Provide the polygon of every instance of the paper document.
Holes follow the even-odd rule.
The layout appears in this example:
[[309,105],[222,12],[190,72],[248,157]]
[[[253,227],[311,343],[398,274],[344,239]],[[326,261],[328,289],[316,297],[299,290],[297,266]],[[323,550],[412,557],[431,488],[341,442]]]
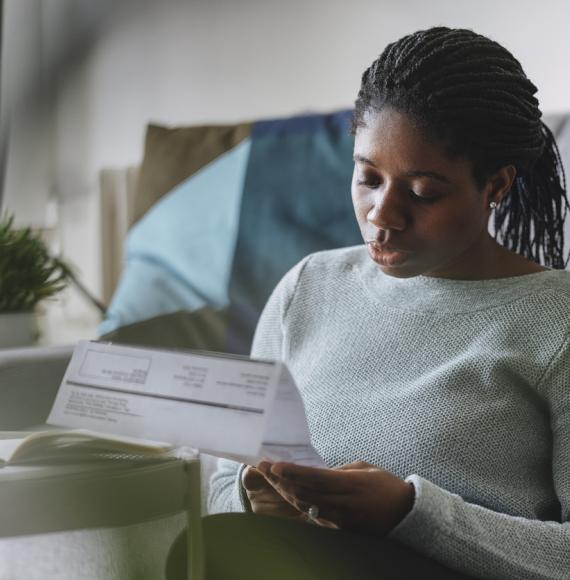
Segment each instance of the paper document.
[[80,341],[76,347],[48,419],[49,424],[164,442],[178,446],[191,446],[203,452],[255,465],[262,459],[285,461],[321,467],[326,466],[311,444],[305,411],[300,394],[286,366],[280,362],[260,361],[237,356],[205,352],[176,352],[85,341]]

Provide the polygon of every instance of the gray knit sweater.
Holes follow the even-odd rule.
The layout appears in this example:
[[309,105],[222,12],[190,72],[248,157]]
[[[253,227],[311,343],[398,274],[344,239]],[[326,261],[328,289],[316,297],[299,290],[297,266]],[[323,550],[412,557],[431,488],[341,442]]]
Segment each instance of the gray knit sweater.
[[[255,333],[252,357],[286,360],[304,398],[314,446],[331,467],[359,460],[370,462],[414,483],[416,494],[414,507],[389,536],[457,570],[480,578],[513,579],[570,579],[570,272],[552,270],[517,277],[479,281],[462,281],[424,277],[398,279],[384,275],[361,246],[311,254],[284,276],[268,301]],[[239,480],[239,464],[221,459],[211,482],[209,511],[239,511],[246,508]]]

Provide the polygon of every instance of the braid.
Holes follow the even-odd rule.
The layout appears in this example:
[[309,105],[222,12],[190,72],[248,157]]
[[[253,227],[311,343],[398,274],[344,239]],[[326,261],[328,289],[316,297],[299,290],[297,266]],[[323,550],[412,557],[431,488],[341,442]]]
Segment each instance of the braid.
[[547,265],[561,269],[565,268],[568,262],[564,260],[564,220],[569,207],[565,192],[566,184],[563,166],[555,140],[549,128],[542,123],[542,132],[545,142],[544,152],[538,159],[532,172],[517,178],[512,188],[495,212],[494,226],[499,238],[506,246]]
[[451,155],[466,157],[472,161],[475,180],[481,188],[493,172],[506,165],[513,164],[517,170],[515,182],[495,212],[494,222],[496,239],[510,249],[547,266],[562,269],[569,263],[564,251],[564,220],[570,207],[566,193],[565,175],[557,145],[551,132],[541,120],[541,114],[536,97],[537,88],[526,76],[518,60],[506,49],[497,43],[470,30],[436,27],[408,35],[388,46],[374,63],[364,72],[353,115],[351,132],[363,125],[365,112],[391,106],[413,117],[428,135],[443,142]]

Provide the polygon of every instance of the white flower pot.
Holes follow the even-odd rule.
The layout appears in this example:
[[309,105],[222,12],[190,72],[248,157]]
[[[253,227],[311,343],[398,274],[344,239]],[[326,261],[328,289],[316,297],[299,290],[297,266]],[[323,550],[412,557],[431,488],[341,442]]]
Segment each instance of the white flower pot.
[[0,348],[11,348],[34,345],[38,337],[38,330],[37,317],[36,312],[31,312],[9,313],[0,313]]

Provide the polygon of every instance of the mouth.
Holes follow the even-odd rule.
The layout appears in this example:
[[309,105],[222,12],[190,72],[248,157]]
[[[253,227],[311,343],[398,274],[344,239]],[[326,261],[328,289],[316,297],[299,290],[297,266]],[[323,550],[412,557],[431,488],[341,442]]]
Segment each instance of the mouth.
[[410,252],[396,248],[373,239],[374,240],[367,240],[366,243],[369,253],[374,261],[380,265],[391,267],[403,265],[410,258],[411,254]]

